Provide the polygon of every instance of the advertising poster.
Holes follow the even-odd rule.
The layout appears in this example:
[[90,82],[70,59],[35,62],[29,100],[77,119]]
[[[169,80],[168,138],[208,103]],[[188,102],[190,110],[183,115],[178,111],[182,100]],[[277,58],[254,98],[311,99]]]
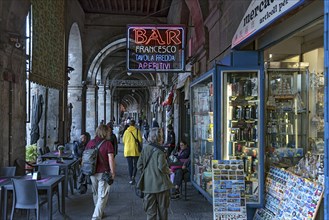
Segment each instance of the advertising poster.
[[214,220],[247,220],[247,214],[245,192],[245,179],[243,161],[241,160],[212,160],[213,182],[213,210]]

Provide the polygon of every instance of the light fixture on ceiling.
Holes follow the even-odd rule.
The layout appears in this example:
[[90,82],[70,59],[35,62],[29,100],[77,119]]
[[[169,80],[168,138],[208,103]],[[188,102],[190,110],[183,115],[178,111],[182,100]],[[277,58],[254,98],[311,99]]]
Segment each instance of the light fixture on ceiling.
[[127,72],[127,75],[130,76],[133,74],[131,72]]

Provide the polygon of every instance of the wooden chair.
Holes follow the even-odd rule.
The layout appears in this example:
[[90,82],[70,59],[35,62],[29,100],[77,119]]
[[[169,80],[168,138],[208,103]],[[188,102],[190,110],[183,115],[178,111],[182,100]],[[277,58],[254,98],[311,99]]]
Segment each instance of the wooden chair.
[[47,201],[41,202],[39,198],[36,181],[35,180],[17,179],[12,179],[13,187],[13,202],[11,214],[11,220],[14,219],[14,213],[15,209],[24,209],[28,210],[27,214],[29,219],[29,210],[31,209],[35,209],[36,211],[36,219],[39,220],[40,218],[40,206],[46,202]]

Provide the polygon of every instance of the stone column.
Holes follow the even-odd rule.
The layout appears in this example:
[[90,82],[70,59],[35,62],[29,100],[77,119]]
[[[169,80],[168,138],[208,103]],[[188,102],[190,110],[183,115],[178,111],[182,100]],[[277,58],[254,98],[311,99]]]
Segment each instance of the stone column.
[[80,134],[81,136],[82,126],[82,122],[81,118],[82,114],[82,86],[69,86],[68,89],[68,103],[71,103],[73,107],[72,110],[72,120],[70,138],[71,136],[71,142],[76,141],[74,140],[79,140]]
[[110,122],[110,121],[113,117],[113,105],[111,93],[109,90],[106,90],[105,92],[106,100],[106,104],[105,102],[106,108],[105,107],[106,112],[106,123]]
[[105,102],[104,97],[105,99],[104,86],[102,85],[100,85],[98,89],[98,101],[97,99],[98,103],[97,102],[98,110],[98,124],[99,124],[103,121],[105,123],[106,123],[105,118],[104,120],[105,112],[104,107],[105,105],[104,100]]
[[95,90],[95,86],[92,85],[87,87],[86,102],[86,131],[90,133],[91,137],[94,137],[95,135],[95,131],[97,126],[95,122],[96,115]]

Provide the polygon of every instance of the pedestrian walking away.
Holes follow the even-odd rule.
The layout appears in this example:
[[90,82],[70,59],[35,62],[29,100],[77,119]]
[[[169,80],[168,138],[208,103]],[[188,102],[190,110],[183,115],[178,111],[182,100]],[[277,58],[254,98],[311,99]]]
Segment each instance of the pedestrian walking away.
[[126,130],[123,136],[124,151],[124,155],[127,159],[129,175],[129,184],[135,184],[135,179],[137,171],[137,162],[140,155],[139,148],[138,150],[138,145],[136,142],[135,137],[140,143],[144,142],[142,140],[142,136],[141,132],[135,125],[135,120],[130,120],[130,125]]
[[[96,137],[87,144],[86,149],[94,148],[100,144],[98,152],[96,167],[96,173],[90,176],[92,184],[93,199],[95,207],[92,217],[92,220],[98,220],[102,219],[103,213],[108,200],[109,195],[110,185],[102,179],[103,173],[107,171],[110,171],[113,180],[115,177],[115,171],[114,150],[113,146],[110,141],[106,140],[109,135],[109,130],[107,126],[102,123],[96,130]],[[110,170],[107,170],[109,166]]]
[[[174,187],[169,178],[170,170],[167,161],[165,153],[160,145],[159,130],[158,128],[152,128],[149,135],[148,144],[144,146],[139,159],[137,165],[139,171],[145,173],[141,177],[140,181],[138,182],[138,186],[143,192],[145,194],[143,200],[143,208],[147,215],[147,220],[157,220],[155,219],[168,220],[168,210],[170,202],[170,189]],[[148,161],[148,165],[144,170],[144,168]]]

